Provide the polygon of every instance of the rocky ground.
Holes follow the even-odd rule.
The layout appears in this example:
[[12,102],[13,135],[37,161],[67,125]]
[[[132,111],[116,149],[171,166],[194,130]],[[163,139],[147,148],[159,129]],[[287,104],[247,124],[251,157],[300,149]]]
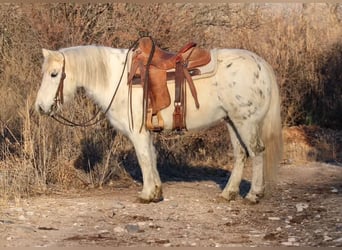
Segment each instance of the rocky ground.
[[[128,186],[124,183],[117,183],[113,186],[102,189],[76,190],[63,191],[10,203],[2,206],[0,216],[0,247],[11,246],[110,246],[338,246],[342,247],[342,166],[313,162],[301,165],[281,165],[278,183],[271,194],[256,205],[247,204],[241,199],[228,203],[217,198],[229,174],[229,171],[218,172],[212,171],[202,181],[199,175],[192,180],[179,178],[175,179],[169,178],[164,184],[164,200],[158,203],[142,204],[136,202],[137,194],[141,187],[138,182]],[[241,184],[242,194],[249,188],[249,183],[247,179]]]

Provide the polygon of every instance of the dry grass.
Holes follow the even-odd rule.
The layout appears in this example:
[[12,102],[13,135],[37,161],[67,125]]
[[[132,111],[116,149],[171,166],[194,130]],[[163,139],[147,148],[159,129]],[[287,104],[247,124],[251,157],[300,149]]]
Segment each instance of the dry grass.
[[[9,199],[42,192],[55,185],[67,187],[92,186],[101,186],[128,174],[125,169],[131,170],[138,167],[130,143],[120,135],[116,134],[105,121],[91,128],[71,128],[62,126],[49,119],[38,116],[32,109],[35,97],[41,78],[40,68],[42,63],[41,48],[55,49],[84,44],[98,44],[116,47],[129,47],[140,35],[152,35],[160,46],[175,51],[192,39],[200,46],[210,48],[242,48],[254,51],[266,59],[275,69],[281,89],[283,126],[306,124],[341,129],[340,111],[342,107],[341,88],[342,74],[339,69],[342,62],[342,44],[340,40],[342,33],[342,4],[293,4],[297,10],[285,11],[264,11],[269,7],[256,4],[190,4],[186,3],[140,4],[117,3],[99,4],[87,4],[62,3],[58,4],[0,4],[0,107],[0,198]],[[156,138],[160,159],[160,166],[204,165],[217,166],[231,165],[231,154],[226,150],[229,146],[229,137],[223,138],[216,133],[223,129],[220,127],[183,137],[164,135]],[[83,97],[82,91],[71,105],[65,115],[76,120],[84,120],[93,115],[96,107]]]
[[307,126],[302,125],[283,129],[283,135],[285,147],[284,148],[284,161],[291,164],[301,162],[318,161],[338,163],[341,163],[342,159],[342,131],[333,130],[329,129],[323,129],[317,126]]

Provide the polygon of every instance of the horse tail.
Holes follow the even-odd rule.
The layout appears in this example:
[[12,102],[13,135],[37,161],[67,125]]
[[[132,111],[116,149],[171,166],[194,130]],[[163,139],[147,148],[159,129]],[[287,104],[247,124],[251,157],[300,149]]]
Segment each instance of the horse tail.
[[274,184],[276,178],[277,172],[280,162],[282,158],[283,149],[282,128],[281,119],[280,100],[279,89],[277,83],[275,74],[271,66],[266,63],[269,69],[271,84],[271,97],[269,109],[264,118],[261,129],[261,136],[265,146],[265,150],[263,158],[264,166],[264,176],[266,187]]

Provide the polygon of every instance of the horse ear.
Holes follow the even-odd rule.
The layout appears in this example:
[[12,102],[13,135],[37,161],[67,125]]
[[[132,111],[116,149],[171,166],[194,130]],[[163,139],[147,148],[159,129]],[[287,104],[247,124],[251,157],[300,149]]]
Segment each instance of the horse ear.
[[43,47],[42,52],[42,53],[44,57],[45,58],[52,54],[52,51],[47,49],[44,49]]

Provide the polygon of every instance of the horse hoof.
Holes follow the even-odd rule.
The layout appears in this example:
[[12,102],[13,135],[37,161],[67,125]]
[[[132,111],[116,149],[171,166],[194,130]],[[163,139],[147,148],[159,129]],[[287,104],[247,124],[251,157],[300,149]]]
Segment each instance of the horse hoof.
[[152,199],[145,199],[141,197],[138,197],[135,202],[135,203],[146,204],[153,203],[157,203],[161,201],[163,201],[163,197],[156,198]]
[[236,192],[224,192],[226,193],[221,193],[220,197],[219,195],[220,198],[225,200],[226,202],[229,201],[227,202],[231,201],[236,200],[236,199],[238,195],[238,193]]
[[156,188],[154,195],[143,195],[143,193],[141,194],[140,195],[137,200],[138,203],[147,204],[152,202],[155,203],[159,202],[163,200],[163,196],[162,189],[160,188]]
[[151,201],[140,197],[136,198],[136,199],[134,203],[147,204],[151,203]]
[[225,203],[229,202],[226,198],[221,195],[216,196],[214,199],[213,197],[213,202],[216,203]]
[[152,202],[155,203],[159,202],[163,200],[163,195],[162,188],[160,185],[156,185],[154,189],[152,190],[145,189],[141,192],[136,200],[137,203],[147,204]]
[[262,195],[248,193],[244,200],[246,202],[250,204],[257,204],[259,203],[261,198],[262,198]]

